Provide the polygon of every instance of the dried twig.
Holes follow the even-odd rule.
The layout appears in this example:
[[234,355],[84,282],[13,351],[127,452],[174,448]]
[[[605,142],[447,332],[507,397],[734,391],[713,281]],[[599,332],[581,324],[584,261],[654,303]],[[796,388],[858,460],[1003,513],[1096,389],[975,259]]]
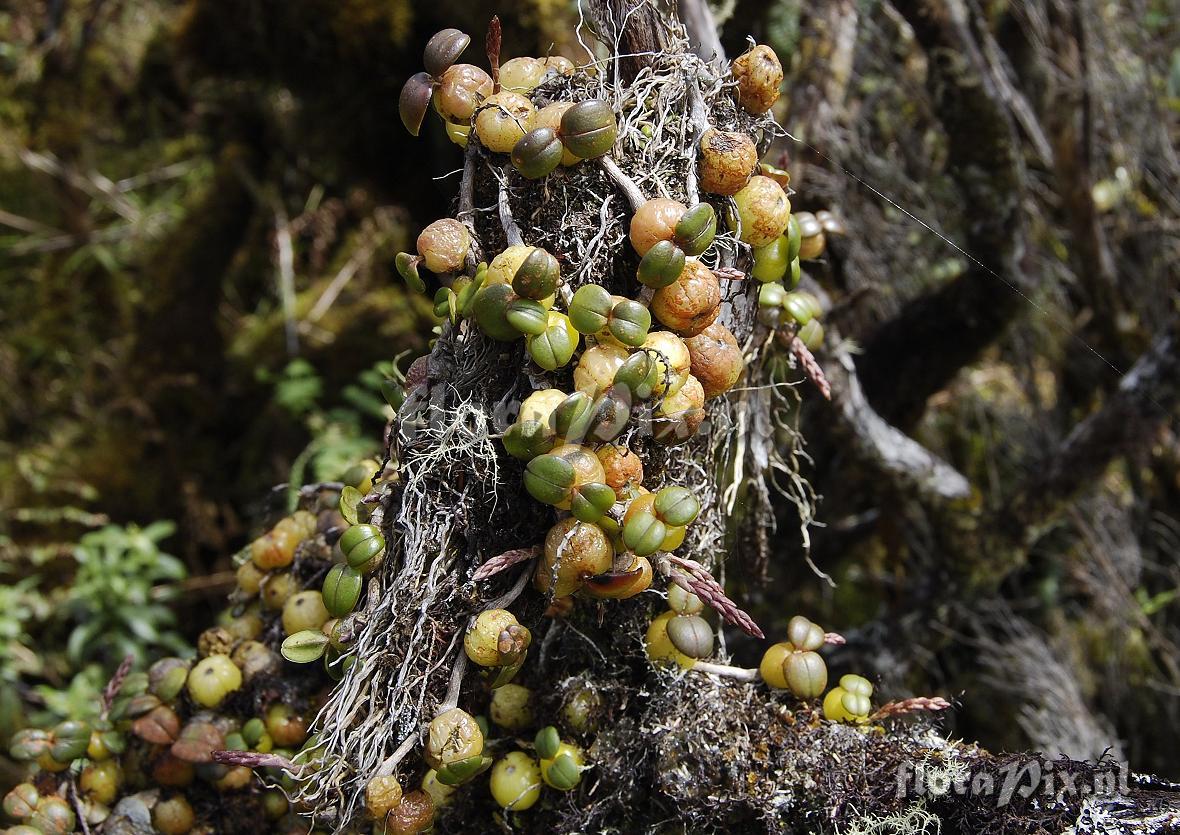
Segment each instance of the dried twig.
[[288,356],[297,356],[299,349],[299,340],[295,309],[296,299],[293,243],[290,222],[285,209],[276,197],[273,207],[279,291],[284,321],[285,343]]
[[367,263],[371,262],[378,248],[386,239],[386,235],[379,235],[376,239],[361,247],[353,254],[328,285],[300,324],[303,330],[308,330],[312,324],[319,321],[328,311],[350,281]]
[[97,171],[82,173],[67,163],[63,163],[53,152],[44,153],[21,147],[17,153],[18,158],[30,169],[49,175],[102,202],[121,217],[134,224],[141,219],[141,210],[122,194],[113,182]]
[[483,252],[477,233],[474,212],[474,195],[476,164],[479,154],[479,142],[468,142],[464,152],[464,162],[458,194],[456,218],[467,228],[472,241],[465,258],[465,265],[470,274],[474,275]]
[[56,235],[46,238],[31,236],[8,247],[6,252],[12,255],[23,255],[47,253],[99,243],[124,241],[132,238],[141,232],[141,226],[158,228],[158,224],[166,219],[163,212],[148,215],[144,224],[120,223],[113,223],[104,228],[85,233]]
[[[309,498],[321,492],[333,491],[338,492],[345,486],[343,482],[337,481],[331,481],[329,482],[319,482],[305,485],[299,488],[299,494],[300,498]],[[275,490],[285,490],[287,486],[286,484],[276,486]]]
[[67,784],[67,788],[69,799],[81,828],[83,835],[90,835],[91,830],[87,821],[85,811],[78,796],[75,780],[71,777]]
[[837,416],[852,438],[851,448],[866,461],[908,492],[913,492],[936,506],[969,498],[972,488],[966,478],[945,461],[881,417],[870,404],[858,377],[857,368],[848,349],[842,342],[836,328],[830,330],[833,343],[828,353],[827,370]]
[[462,680],[467,668],[467,654],[461,650],[457,655],[452,669],[452,673],[445,698],[440,702],[436,713],[440,714],[457,706],[462,686]]
[[232,570],[226,570],[203,575],[191,576],[179,583],[167,583],[152,587],[150,593],[152,601],[168,601],[178,592],[183,595],[221,596],[229,593],[236,585],[236,572]]
[[[690,138],[690,147],[697,148],[702,135],[710,126],[708,116],[701,91],[697,84],[693,83],[688,85],[689,117],[692,128]],[[700,198],[697,166],[691,164],[687,167],[686,176],[686,192],[690,201],[695,204]],[[702,1],[701,6],[705,5]]]
[[163,166],[159,168],[131,176],[115,182],[113,187],[120,193],[124,193],[138,189],[145,186],[181,177],[198,168],[200,164],[199,160],[195,158]]
[[694,51],[705,60],[725,61],[725,53],[720,41],[719,30],[708,3],[703,0],[679,0],[678,7],[679,14],[693,43]]
[[0,209],[0,224],[5,225],[30,234],[57,235],[64,235],[61,231],[35,220],[28,218]]

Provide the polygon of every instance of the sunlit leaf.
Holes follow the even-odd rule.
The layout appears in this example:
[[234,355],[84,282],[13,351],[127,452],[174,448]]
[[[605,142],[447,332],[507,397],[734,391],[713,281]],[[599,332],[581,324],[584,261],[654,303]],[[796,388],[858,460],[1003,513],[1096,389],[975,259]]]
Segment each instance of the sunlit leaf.
[[340,510],[341,514],[350,525],[354,525],[358,523],[358,513],[357,506],[364,496],[355,487],[349,486],[345,486],[341,492],[340,503]]
[[281,648],[281,652],[284,658],[295,663],[309,663],[319,659],[325,652],[329,642],[328,637],[318,630],[304,630],[295,633],[284,640]]

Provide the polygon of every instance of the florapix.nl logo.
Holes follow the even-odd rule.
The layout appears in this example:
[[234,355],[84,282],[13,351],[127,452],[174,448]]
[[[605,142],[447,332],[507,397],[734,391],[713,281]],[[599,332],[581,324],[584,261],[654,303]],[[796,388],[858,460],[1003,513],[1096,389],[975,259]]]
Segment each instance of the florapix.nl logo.
[[1058,761],[1028,756],[1013,756],[1007,759],[980,761],[976,768],[968,761],[941,762],[934,757],[918,761],[904,761],[898,766],[896,787],[899,797],[936,799],[948,795],[993,799],[998,808],[1037,796],[1047,802],[1124,794],[1129,790],[1129,769],[1125,763],[1105,759],[1089,764],[1063,759]]

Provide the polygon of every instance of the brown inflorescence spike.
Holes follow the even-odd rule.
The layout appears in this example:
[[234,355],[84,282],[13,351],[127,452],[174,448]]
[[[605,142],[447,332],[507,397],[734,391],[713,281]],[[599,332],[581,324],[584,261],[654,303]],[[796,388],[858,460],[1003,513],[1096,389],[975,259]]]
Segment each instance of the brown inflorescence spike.
[[896,717],[916,712],[933,712],[945,710],[951,707],[951,703],[942,697],[915,697],[887,703],[870,716],[870,721],[877,721],[883,719]]
[[490,74],[493,81],[493,94],[500,92],[499,71],[500,56],[502,43],[502,28],[498,15],[494,15],[489,22],[485,45],[490,67]]
[[798,336],[793,336],[790,342],[790,348],[807,376],[817,388],[825,399],[830,400],[831,396],[830,386],[822,369],[812,353]]
[[474,572],[472,579],[477,582],[487,579],[515,565],[537,557],[540,553],[540,549],[537,545],[536,547],[509,550],[489,559]]
[[108,711],[127,677],[130,673],[135,659],[133,655],[127,654],[104,689],[102,697],[102,709],[104,713]]
[[669,554],[669,561],[684,571],[671,570],[668,577],[686,590],[694,593],[715,610],[728,622],[760,640],[766,636],[750,615],[740,608],[725,593],[722,587],[705,567],[693,560]]
[[276,754],[247,751],[225,750],[214,750],[211,755],[213,762],[229,765],[244,766],[251,768],[274,767],[293,772],[298,771],[298,767],[288,759]]

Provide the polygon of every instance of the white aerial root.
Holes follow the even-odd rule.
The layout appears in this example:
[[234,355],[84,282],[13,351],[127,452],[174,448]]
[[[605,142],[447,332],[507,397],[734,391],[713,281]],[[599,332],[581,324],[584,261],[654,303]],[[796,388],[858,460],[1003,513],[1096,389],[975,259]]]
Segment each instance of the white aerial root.
[[[458,543],[454,542],[456,512],[471,502],[465,492],[454,483],[453,472],[483,473],[485,489],[479,499],[493,504],[498,476],[490,418],[475,404],[465,399],[448,411],[427,407],[421,411],[426,425],[406,430],[401,460],[404,480],[386,564],[373,582],[382,584],[376,610],[365,613],[365,622],[353,650],[354,661],[316,721],[324,751],[323,766],[312,780],[300,785],[299,799],[320,809],[338,809],[346,820],[356,811],[367,776],[393,773],[398,763],[417,746],[436,670],[452,667],[456,655],[462,658],[460,629],[439,650],[439,630],[452,625],[438,623],[438,606],[446,602],[459,584],[455,569]],[[388,749],[395,738],[401,742],[391,753]]]
[[759,670],[752,668],[744,668],[704,661],[697,661],[689,670],[696,672],[724,677],[745,682],[754,682],[759,680]]

